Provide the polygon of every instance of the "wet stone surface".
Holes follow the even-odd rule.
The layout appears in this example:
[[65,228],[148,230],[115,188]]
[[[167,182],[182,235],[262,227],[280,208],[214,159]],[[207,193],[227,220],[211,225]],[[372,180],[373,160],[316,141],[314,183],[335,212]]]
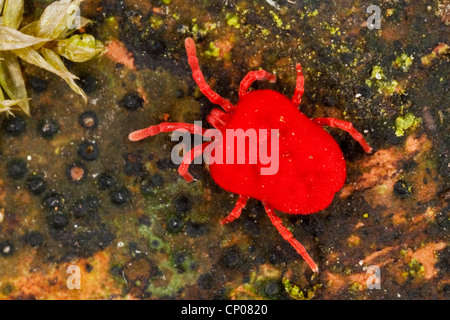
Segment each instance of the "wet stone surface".
[[[343,0],[335,0],[332,5],[319,1],[119,1],[85,0],[81,9],[83,16],[95,21],[85,29],[107,45],[109,52],[85,63],[66,63],[67,68],[79,77],[78,83],[88,96],[87,105],[59,77],[20,61],[30,99],[30,117],[19,113],[14,117],[0,116],[0,298],[25,299],[165,299],[449,299],[450,158],[449,83],[450,66],[448,1],[388,1],[383,4],[381,30],[367,28],[366,4]],[[191,165],[190,171],[196,179],[188,184],[180,177],[169,155],[176,144],[166,132],[139,142],[128,141],[128,133],[164,121],[192,123],[200,119],[207,128],[206,117],[215,106],[202,95],[192,78],[183,43],[187,36],[195,39],[200,66],[211,89],[236,104],[241,79],[251,70],[264,69],[277,75],[277,83],[256,82],[251,89],[270,88],[291,97],[295,87],[295,62],[302,63],[306,89],[299,109],[308,117],[333,117],[349,121],[362,133],[375,152],[368,156],[343,130],[327,129],[341,146],[347,163],[347,183],[326,210],[310,215],[290,215],[277,212],[283,222],[319,265],[320,273],[316,276],[292,247],[281,238],[257,200],[249,201],[240,218],[225,226],[218,224],[233,208],[238,198],[214,184],[206,165]],[[69,264],[79,265],[83,279],[81,291],[65,289]],[[38,17],[50,1],[32,0],[25,13],[25,20]],[[367,285],[370,265],[381,268],[381,289],[369,290]]]

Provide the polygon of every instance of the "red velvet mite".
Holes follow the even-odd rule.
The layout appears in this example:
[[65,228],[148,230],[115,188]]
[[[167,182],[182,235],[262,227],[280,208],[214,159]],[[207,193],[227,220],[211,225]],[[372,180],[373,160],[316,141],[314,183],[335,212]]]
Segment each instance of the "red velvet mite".
[[[250,164],[210,163],[209,168],[212,177],[216,183],[224,189],[240,196],[235,207],[227,217],[221,220],[221,224],[229,223],[239,217],[249,198],[254,198],[263,202],[266,211],[271,221],[285,240],[289,242],[305,260],[314,272],[318,272],[318,267],[300,243],[296,240],[288,229],[282,225],[282,220],[275,214],[274,209],[291,214],[311,214],[324,209],[329,206],[335,194],[343,187],[346,177],[346,165],[342,152],[334,139],[322,127],[326,125],[342,129],[350,134],[362,147],[369,154],[372,150],[359,132],[354,129],[351,123],[333,118],[321,118],[309,119],[297,109],[304,91],[304,78],[300,63],[296,65],[297,77],[295,90],[292,100],[273,90],[261,90],[247,91],[255,80],[277,81],[275,76],[263,70],[249,72],[240,83],[239,100],[236,105],[214,92],[206,82],[200,70],[193,39],[187,38],[185,43],[188,59],[194,78],[201,92],[213,103],[221,106],[223,110],[213,109],[206,119],[215,128],[223,132],[228,129],[269,129],[278,129],[279,149],[278,171],[271,175],[262,175],[260,169],[264,167],[263,163]],[[169,132],[182,129],[198,134],[199,127],[193,124],[164,122],[157,125],[133,132],[129,136],[130,140],[137,141],[162,132]],[[201,155],[210,141],[194,147],[189,153],[185,154],[178,170],[179,174],[189,182],[194,179],[188,172],[188,167],[194,158]]]

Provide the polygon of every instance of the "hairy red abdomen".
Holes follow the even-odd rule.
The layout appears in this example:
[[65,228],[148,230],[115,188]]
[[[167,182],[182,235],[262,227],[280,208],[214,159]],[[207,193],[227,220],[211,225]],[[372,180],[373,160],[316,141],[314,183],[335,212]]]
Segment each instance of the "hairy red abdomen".
[[[278,210],[289,213],[310,214],[321,210],[329,206],[336,192],[340,190],[345,183],[346,175],[346,164],[341,150],[331,135],[300,112],[296,106],[285,96],[272,90],[256,90],[246,94],[238,102],[235,110],[224,129],[252,129],[256,130],[263,129],[279,129],[279,146],[278,171],[272,175],[261,175],[261,168],[270,166],[261,164],[259,158],[257,164],[249,164],[247,155],[245,164],[237,164],[235,159],[234,164],[224,164],[212,163],[210,167],[211,175],[217,184],[228,191],[258,199],[269,204]],[[227,144],[226,133],[222,131],[225,147]]]

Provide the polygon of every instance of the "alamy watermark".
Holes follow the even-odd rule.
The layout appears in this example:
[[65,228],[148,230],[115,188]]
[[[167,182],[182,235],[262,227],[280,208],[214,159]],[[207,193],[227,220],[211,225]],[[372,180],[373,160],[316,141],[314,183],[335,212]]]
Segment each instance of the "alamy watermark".
[[379,266],[375,265],[371,265],[367,267],[366,273],[370,274],[366,282],[367,286],[367,288],[371,290],[374,289],[381,289],[381,270]]
[[66,270],[67,275],[68,274],[72,274],[67,278],[66,284],[68,289],[72,290],[75,289],[81,289],[81,273],[80,268],[76,265],[69,265]]
[[[260,165],[260,175],[275,175],[279,169],[279,129],[261,129],[257,130],[251,128],[244,131],[243,129],[226,129],[223,131],[216,129],[210,129],[203,131],[201,121],[195,121],[194,140],[194,145],[197,146],[205,142],[212,141],[204,149],[203,156],[194,158],[193,164],[200,164],[204,161],[208,164],[248,164]],[[181,164],[183,161],[183,157],[190,152],[192,142],[190,133],[187,130],[179,129],[172,134],[171,141],[181,141],[172,149],[171,158],[174,164]]]
[[66,21],[66,27],[70,30],[75,30],[81,28],[81,11],[79,6],[74,4],[71,4],[67,9],[66,13],[69,17]]
[[367,28],[371,29],[381,29],[381,10],[379,6],[375,5],[371,5],[366,9],[366,13],[372,13],[372,14],[367,20]]

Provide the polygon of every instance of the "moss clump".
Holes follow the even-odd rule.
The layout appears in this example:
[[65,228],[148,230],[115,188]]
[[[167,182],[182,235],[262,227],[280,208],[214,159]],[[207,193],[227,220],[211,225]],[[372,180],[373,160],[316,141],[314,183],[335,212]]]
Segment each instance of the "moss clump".
[[396,129],[395,133],[397,137],[403,136],[406,130],[412,128],[410,129],[415,129],[421,122],[421,118],[419,118],[415,117],[412,113],[407,113],[406,115],[402,117],[402,116],[397,117],[395,123]]

